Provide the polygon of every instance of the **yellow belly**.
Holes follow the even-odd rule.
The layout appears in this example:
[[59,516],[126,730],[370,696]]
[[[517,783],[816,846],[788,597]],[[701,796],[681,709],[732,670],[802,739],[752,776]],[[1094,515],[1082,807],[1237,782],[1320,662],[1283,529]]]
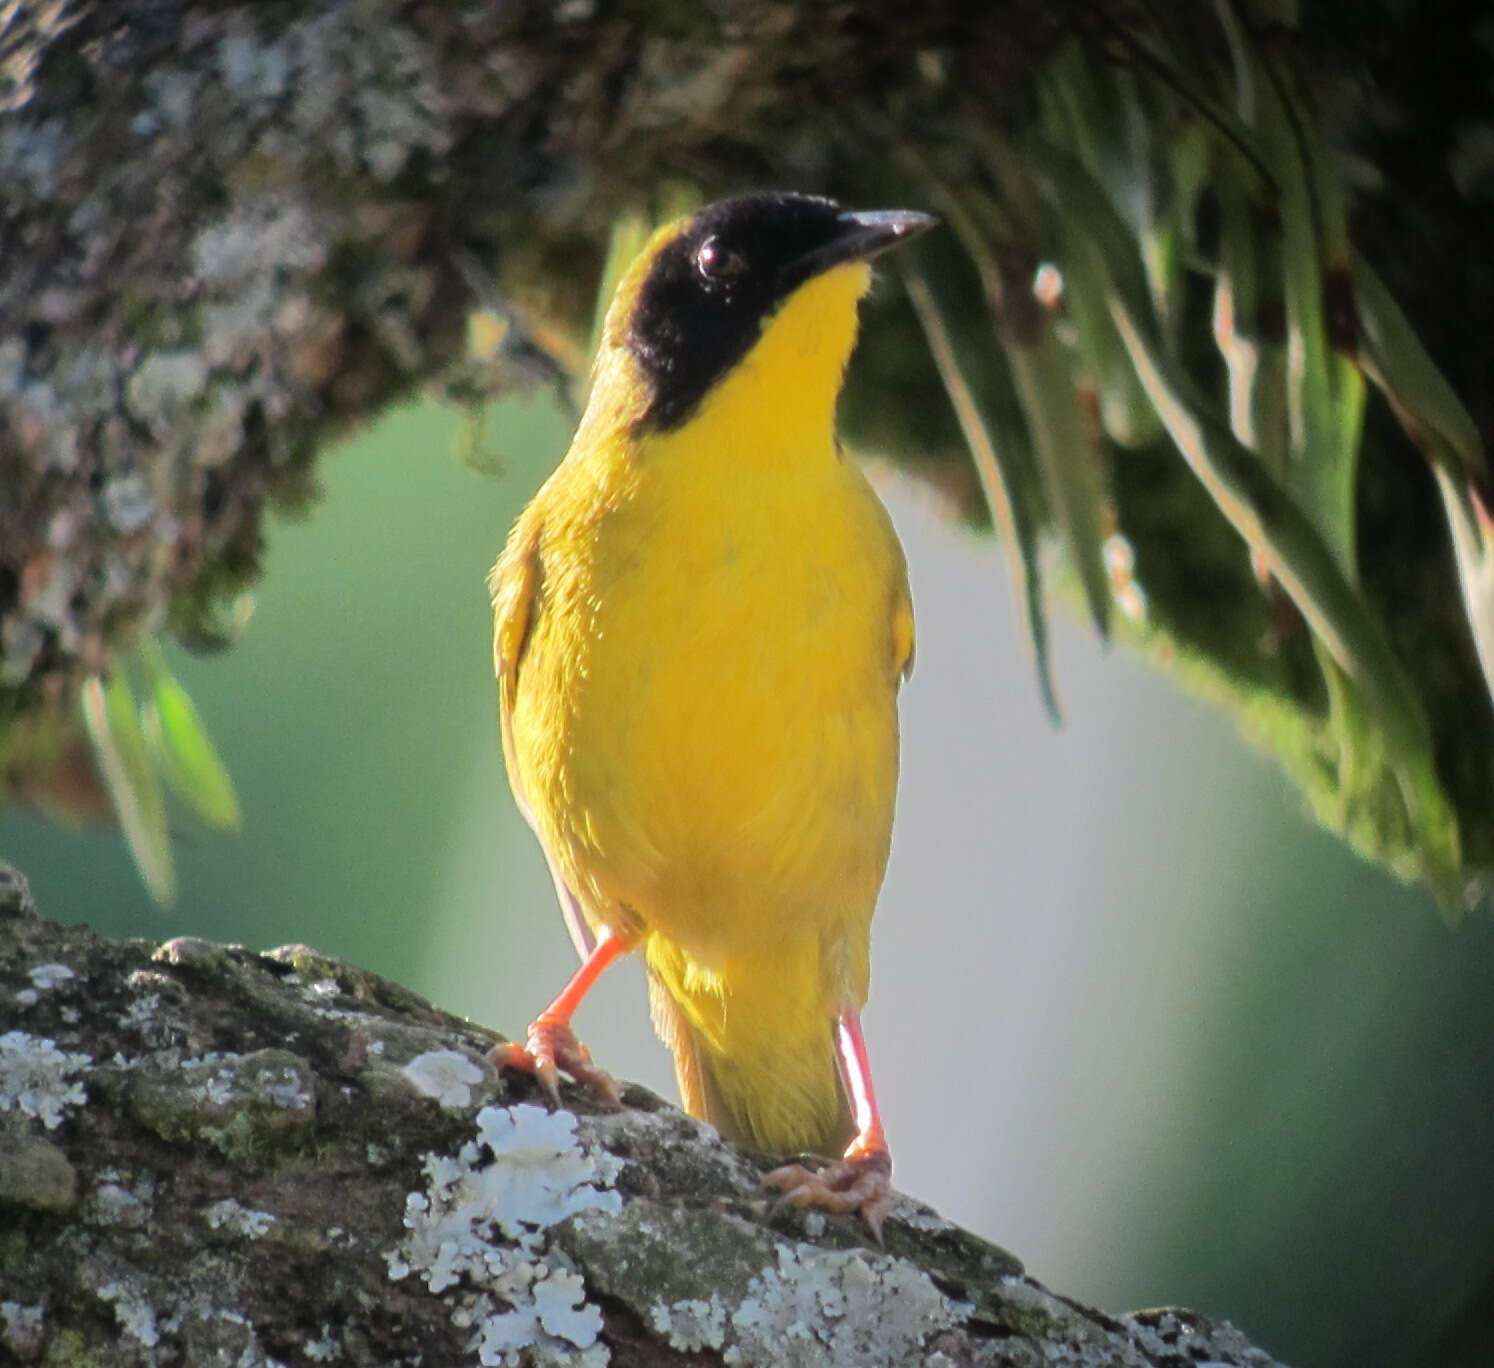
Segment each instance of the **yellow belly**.
[[637,934],[650,970],[656,1026],[674,1054],[684,1103],[730,1136],[776,1152],[839,1149],[850,1134],[831,1038],[838,1012],[864,1004],[869,980],[869,926],[887,857],[897,776],[896,690],[913,644],[903,556],[884,509],[833,439],[833,406],[868,271],[859,262],[816,277],[773,316],[759,341],[680,428],[664,433],[639,423],[639,383],[624,346],[603,352],[586,415],[569,455],[520,518],[493,576],[506,754],[515,791],[585,919]]
[[650,448],[630,487],[612,494],[579,537],[557,527],[549,548],[542,544],[543,596],[527,648],[512,720],[516,757],[540,833],[589,914],[604,921],[620,914],[665,937],[707,973],[805,937],[839,959],[852,996],[865,997],[865,936],[886,861],[897,773],[895,610],[902,563],[884,516],[857,470],[831,451],[772,461],[685,460],[666,443]]

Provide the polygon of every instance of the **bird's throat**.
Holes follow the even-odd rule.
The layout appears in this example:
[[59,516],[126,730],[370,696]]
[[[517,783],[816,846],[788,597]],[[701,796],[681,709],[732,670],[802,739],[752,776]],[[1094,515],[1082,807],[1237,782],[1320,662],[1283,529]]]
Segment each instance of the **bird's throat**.
[[855,262],[835,268],[805,283],[768,321],[759,340],[737,366],[707,394],[698,414],[680,432],[713,437],[735,448],[731,433],[755,433],[757,460],[801,460],[806,452],[833,453],[836,401],[858,330],[858,304],[870,281],[870,269],[865,263]]

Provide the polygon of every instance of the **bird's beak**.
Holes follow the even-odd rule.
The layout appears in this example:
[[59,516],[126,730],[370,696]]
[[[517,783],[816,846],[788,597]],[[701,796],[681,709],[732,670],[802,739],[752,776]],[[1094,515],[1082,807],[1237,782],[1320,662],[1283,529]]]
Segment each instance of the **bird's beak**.
[[803,282],[836,266],[855,260],[867,260],[934,227],[940,220],[928,214],[911,210],[884,210],[880,211],[848,211],[837,216],[835,233],[828,240],[791,264],[787,269],[796,282]]
[[843,234],[834,240],[843,254],[837,260],[866,259],[876,255],[899,243],[910,240],[936,225],[939,220],[932,215],[911,210],[845,212],[838,219]]

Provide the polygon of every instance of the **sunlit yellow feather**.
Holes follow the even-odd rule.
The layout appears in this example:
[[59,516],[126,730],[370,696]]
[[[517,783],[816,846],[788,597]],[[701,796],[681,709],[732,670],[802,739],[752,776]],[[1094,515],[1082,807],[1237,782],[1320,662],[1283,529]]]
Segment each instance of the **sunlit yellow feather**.
[[733,1136],[773,1151],[831,1150],[846,1139],[846,1113],[829,1038],[836,1012],[867,997],[869,925],[887,857],[898,768],[896,694],[914,648],[904,557],[884,509],[834,435],[834,406],[870,272],[860,261],[835,267],[804,284],[773,314],[756,343],[684,425],[663,433],[637,424],[647,392],[622,338],[648,252],[610,310],[586,415],[569,453],[519,520],[491,577],[505,757],[515,792],[587,923],[638,935],[654,985],[655,1020],[675,1055],[686,1104]]

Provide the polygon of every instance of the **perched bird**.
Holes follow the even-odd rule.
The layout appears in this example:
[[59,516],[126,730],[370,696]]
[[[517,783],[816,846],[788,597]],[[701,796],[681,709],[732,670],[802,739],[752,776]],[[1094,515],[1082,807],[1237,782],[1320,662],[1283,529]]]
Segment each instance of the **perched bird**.
[[570,1029],[571,1014],[596,978],[616,956],[637,948],[647,962],[654,1026],[673,1054],[684,1105],[730,1138],[778,1155],[808,1151],[845,1157],[817,1174],[792,1164],[768,1175],[792,1203],[860,1213],[876,1231],[889,1203],[891,1163],[873,1092],[858,1015],[869,993],[869,927],[888,855],[898,768],[897,692],[913,658],[913,622],[903,554],[886,511],[836,437],[835,407],[874,256],[933,225],[916,211],[848,212],[827,198],[763,193],[724,201],[658,230],[622,278],[606,317],[585,412],[567,455],[520,516],[490,576],[504,756],[514,795],[544,848],[583,967],[517,1045],[498,1047],[496,1062],[531,1070],[554,1096],[559,1069],[615,1100],[617,1091]]

